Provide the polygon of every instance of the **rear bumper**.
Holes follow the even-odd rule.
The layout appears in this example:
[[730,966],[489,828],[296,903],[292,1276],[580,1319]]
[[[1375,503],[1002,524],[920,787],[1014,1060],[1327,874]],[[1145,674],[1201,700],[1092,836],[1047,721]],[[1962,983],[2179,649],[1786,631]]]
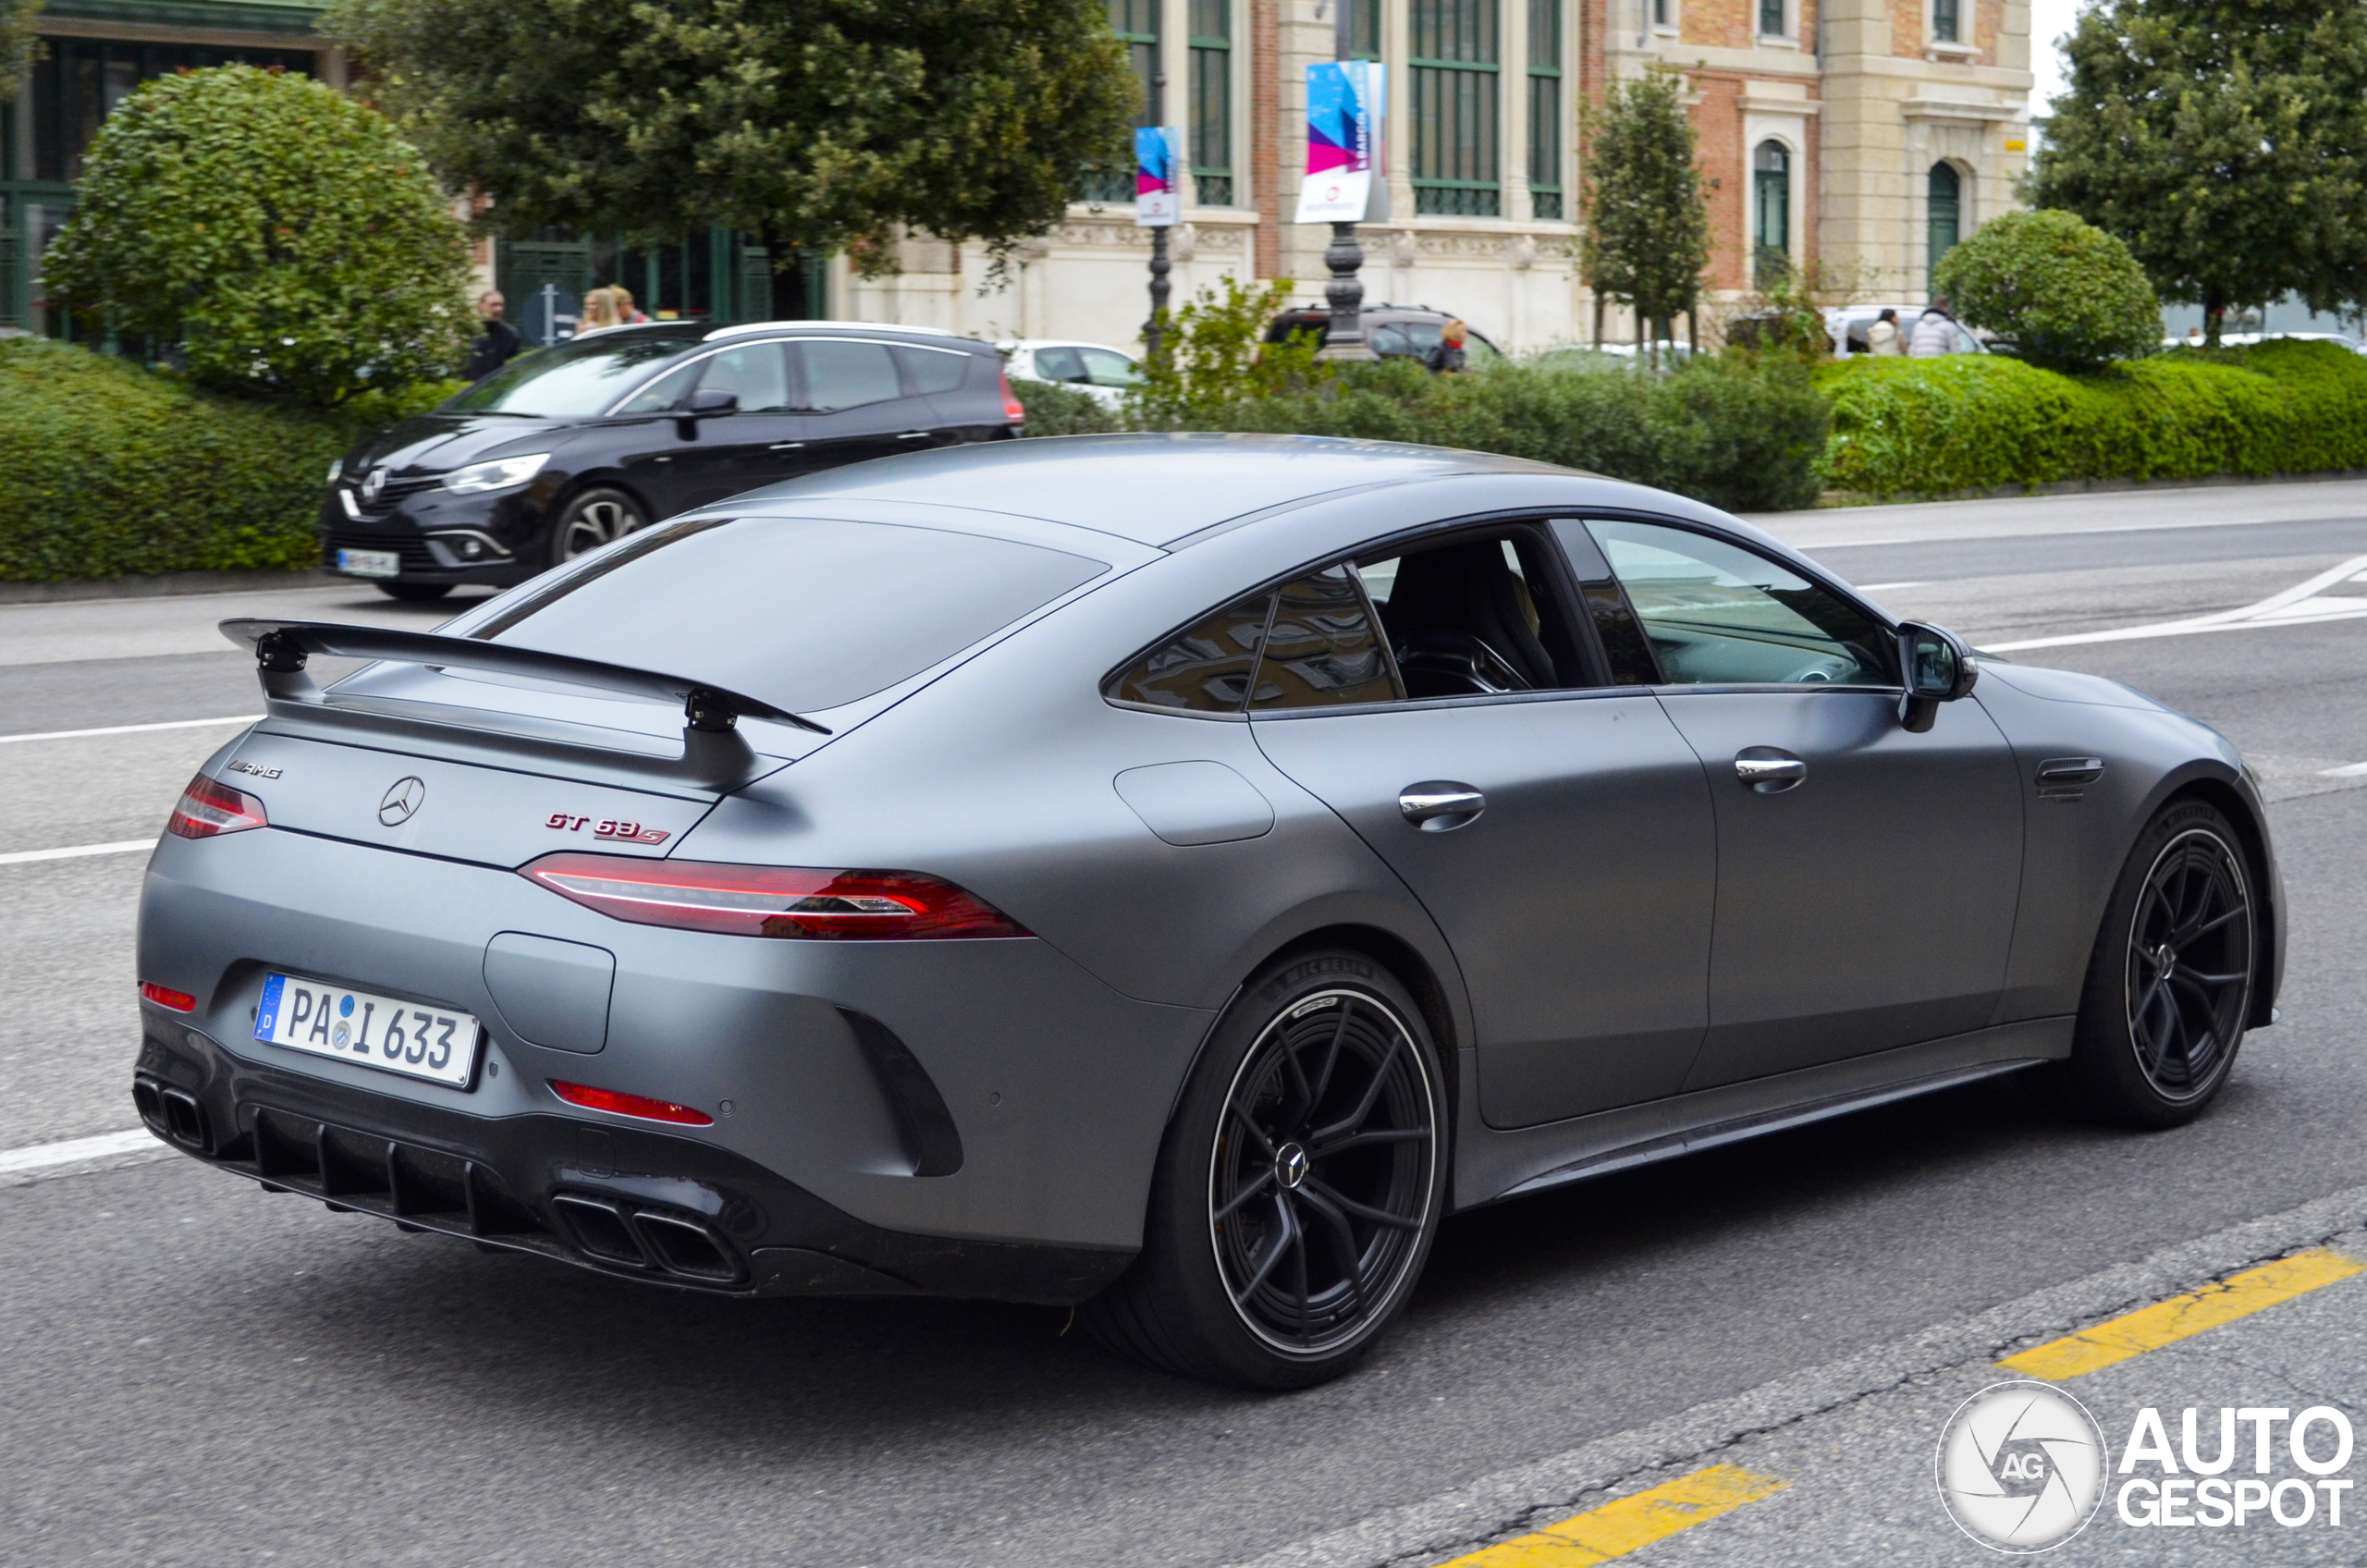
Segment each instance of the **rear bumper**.
[[374,1214],[409,1229],[469,1239],[488,1249],[521,1251],[642,1281],[742,1295],[935,1294],[1069,1304],[1087,1299],[1117,1277],[1134,1255],[1124,1250],[925,1237],[887,1231],[857,1219],[754,1162],[703,1141],[608,1122],[597,1125],[558,1115],[483,1118],[338,1085],[238,1060],[209,1037],[149,1007],[132,1093],[143,1122],[165,1142],[211,1166],[346,1210]]

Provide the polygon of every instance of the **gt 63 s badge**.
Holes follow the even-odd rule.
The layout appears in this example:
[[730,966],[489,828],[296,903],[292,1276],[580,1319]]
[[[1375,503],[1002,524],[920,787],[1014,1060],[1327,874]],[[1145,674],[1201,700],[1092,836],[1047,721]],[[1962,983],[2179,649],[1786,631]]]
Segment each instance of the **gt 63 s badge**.
[[656,845],[664,843],[671,835],[668,830],[650,828],[633,821],[614,819],[594,819],[584,815],[555,812],[546,818],[546,827],[556,830],[581,831],[589,824],[594,838],[606,840]]

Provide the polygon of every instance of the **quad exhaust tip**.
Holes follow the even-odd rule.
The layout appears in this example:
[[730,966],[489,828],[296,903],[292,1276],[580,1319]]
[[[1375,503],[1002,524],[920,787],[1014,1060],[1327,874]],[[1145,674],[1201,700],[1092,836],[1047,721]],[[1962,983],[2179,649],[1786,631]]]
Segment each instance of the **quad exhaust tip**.
[[178,1145],[202,1154],[213,1153],[207,1117],[200,1101],[191,1094],[153,1079],[136,1079],[132,1092],[136,1108],[144,1124],[158,1135]]
[[550,1205],[581,1252],[600,1261],[666,1273],[711,1284],[737,1284],[743,1272],[734,1254],[706,1225],[690,1217],[632,1207],[582,1194],[563,1193],[552,1195]]

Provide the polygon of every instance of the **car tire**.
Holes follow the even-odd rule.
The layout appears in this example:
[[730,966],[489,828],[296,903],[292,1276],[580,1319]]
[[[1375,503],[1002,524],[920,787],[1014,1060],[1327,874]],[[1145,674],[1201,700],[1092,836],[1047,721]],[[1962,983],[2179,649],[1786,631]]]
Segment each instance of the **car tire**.
[[375,585],[380,592],[396,600],[405,602],[426,602],[443,598],[449,591],[452,584],[392,582],[379,582]]
[[627,492],[609,486],[595,486],[576,494],[560,508],[552,525],[550,545],[551,563],[556,567],[646,525],[649,520],[640,502]]
[[1250,980],[1211,1035],[1173,1114],[1154,1174],[1142,1252],[1122,1277],[1080,1312],[1086,1329],[1105,1345],[1161,1370],[1208,1381],[1265,1390],[1309,1387],[1342,1374],[1396,1317],[1419,1276],[1444,1210],[1450,1119],[1441,1062],[1418,1007],[1398,980],[1364,953],[1329,949],[1271,964]]
[[2149,1130],[2180,1126],[2201,1113],[2225,1084],[2241,1043],[2258,969],[2257,888],[2240,838],[2224,815],[2205,802],[2186,800],[2165,808],[2141,831],[2113,892],[2085,979],[2071,1056],[2050,1072],[2058,1097],[2085,1117],[2108,1124]]

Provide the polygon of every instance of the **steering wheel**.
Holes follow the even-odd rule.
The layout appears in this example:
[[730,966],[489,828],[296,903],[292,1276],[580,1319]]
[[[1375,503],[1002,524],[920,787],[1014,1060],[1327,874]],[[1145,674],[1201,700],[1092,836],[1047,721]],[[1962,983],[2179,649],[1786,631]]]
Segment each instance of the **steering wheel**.
[[1532,689],[1532,683],[1482,639],[1459,631],[1424,630],[1408,632],[1392,646],[1410,697],[1484,695]]
[[1821,655],[1781,679],[1782,684],[1827,684],[1835,682],[1844,672],[1840,666],[1844,662],[1830,655]]

